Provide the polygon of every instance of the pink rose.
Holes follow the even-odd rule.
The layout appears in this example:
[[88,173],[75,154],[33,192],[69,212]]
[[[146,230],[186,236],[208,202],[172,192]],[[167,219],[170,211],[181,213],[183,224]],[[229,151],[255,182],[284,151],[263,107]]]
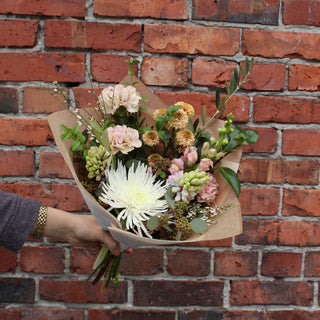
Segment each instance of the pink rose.
[[203,158],[203,160],[202,158],[198,167],[198,170],[201,171],[209,171],[210,167],[214,166],[213,165],[213,161],[211,159],[207,158]]
[[210,203],[214,202],[218,194],[218,191],[219,185],[216,180],[211,173],[207,173],[208,178],[209,176],[209,180],[208,184],[204,186],[203,190],[198,194],[197,199],[200,202]]
[[184,152],[183,158],[185,163],[187,167],[191,166],[196,163],[197,159],[198,159],[197,148],[193,146],[189,147],[187,147]]
[[180,171],[183,171],[184,169],[184,161],[182,157],[181,157],[178,159],[176,158],[171,161],[171,165],[169,169],[168,169],[171,175],[172,175]]
[[139,138],[139,134],[137,130],[126,126],[125,125],[121,126],[119,125],[115,125],[117,126],[109,127],[107,128],[110,145],[112,153],[115,154],[119,151],[124,154],[126,154],[131,151],[135,148],[138,148],[142,146],[142,142]]

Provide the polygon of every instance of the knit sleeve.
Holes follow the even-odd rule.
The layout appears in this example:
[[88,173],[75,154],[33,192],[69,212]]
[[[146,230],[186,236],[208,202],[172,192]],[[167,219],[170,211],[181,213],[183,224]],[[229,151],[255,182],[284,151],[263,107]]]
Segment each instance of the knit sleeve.
[[7,193],[0,190],[0,245],[11,251],[16,252],[21,248],[28,237],[35,223],[41,203],[35,200],[24,198],[12,193]]

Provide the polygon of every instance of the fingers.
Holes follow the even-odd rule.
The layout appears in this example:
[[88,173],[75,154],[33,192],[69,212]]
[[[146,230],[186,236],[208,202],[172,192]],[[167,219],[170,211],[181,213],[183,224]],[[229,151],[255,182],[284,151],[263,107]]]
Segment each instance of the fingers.
[[120,253],[120,246],[118,242],[109,234],[111,233],[101,230],[102,232],[102,237],[101,242],[102,242],[107,245],[110,251],[115,255],[119,255]]

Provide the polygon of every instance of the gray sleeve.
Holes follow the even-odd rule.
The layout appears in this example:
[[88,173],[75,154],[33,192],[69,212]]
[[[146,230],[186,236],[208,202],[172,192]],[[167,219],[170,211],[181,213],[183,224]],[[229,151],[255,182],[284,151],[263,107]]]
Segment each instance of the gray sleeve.
[[15,194],[4,192],[0,190],[0,245],[11,251],[16,252],[21,248],[28,237],[35,223],[41,203],[35,200],[24,198]]

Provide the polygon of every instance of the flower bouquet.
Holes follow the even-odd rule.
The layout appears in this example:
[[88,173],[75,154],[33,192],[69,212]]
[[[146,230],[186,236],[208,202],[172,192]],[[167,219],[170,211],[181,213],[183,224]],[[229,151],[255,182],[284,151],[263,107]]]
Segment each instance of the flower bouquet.
[[[57,145],[71,171],[78,186],[90,210],[104,230],[108,230],[114,238],[120,242],[122,249],[143,246],[168,245],[183,242],[194,242],[227,238],[242,232],[241,212],[238,198],[240,193],[240,184],[237,171],[241,155],[241,144],[254,144],[258,138],[257,132],[249,129],[242,129],[234,124],[232,114],[227,115],[225,122],[219,119],[226,109],[227,103],[245,82],[253,66],[253,60],[246,59],[244,67],[240,66],[241,80],[237,69],[232,74],[230,83],[226,83],[226,95],[220,97],[220,90],[216,88],[216,112],[210,119],[206,115],[206,107],[203,106],[201,116],[195,116],[193,107],[185,102],[178,102],[173,105],[167,106],[150,90],[135,77],[132,68],[138,61],[131,58],[128,62],[128,76],[119,84],[96,90],[92,87],[91,93],[95,96],[96,106],[81,107],[73,100],[67,97],[57,83],[52,95],[63,97],[66,110],[49,115],[48,120]],[[107,288],[111,279],[117,285],[121,255],[116,257],[104,246],[101,250],[94,265],[95,283],[104,277],[103,288]]]

